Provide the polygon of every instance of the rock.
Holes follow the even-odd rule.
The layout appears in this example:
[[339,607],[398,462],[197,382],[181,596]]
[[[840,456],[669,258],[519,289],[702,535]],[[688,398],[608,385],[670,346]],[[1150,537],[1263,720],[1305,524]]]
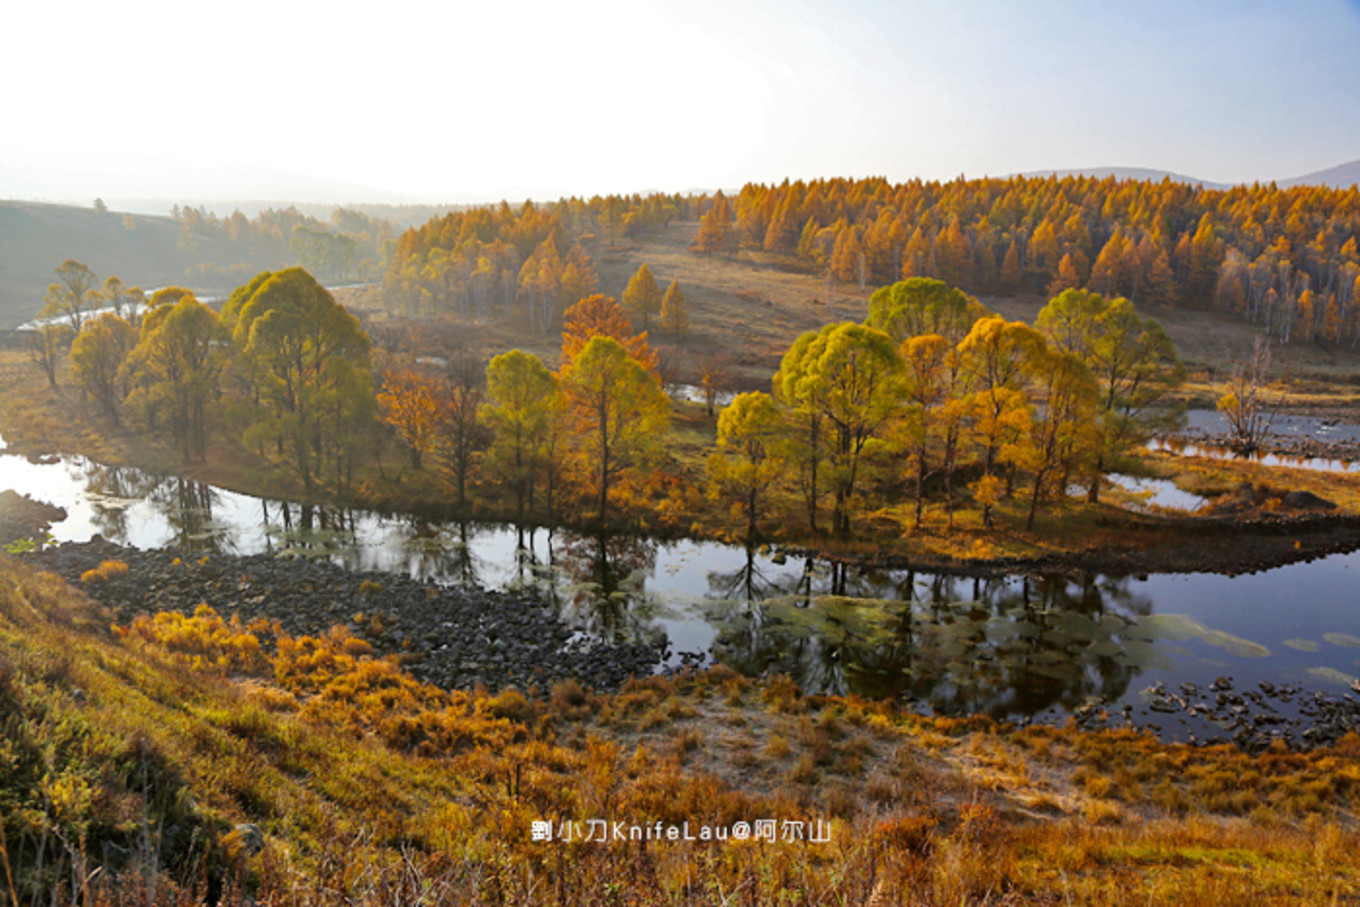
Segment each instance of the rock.
[[[439,685],[469,687],[481,683],[494,690],[532,668],[541,684],[571,677],[601,690],[616,688],[632,675],[648,676],[662,663],[665,644],[616,644],[579,633],[544,605],[513,595],[472,588],[431,588],[407,577],[373,573],[355,573],[325,561],[283,560],[265,555],[233,556],[214,554],[203,564],[201,552],[125,548],[102,540],[61,545],[26,557],[71,581],[102,560],[115,559],[129,563],[131,582],[92,587],[85,590],[115,612],[115,620],[128,624],[138,613],[176,610],[189,615],[201,601],[225,617],[235,614],[245,622],[263,616],[277,621],[292,635],[324,633],[356,612],[364,612],[367,622],[351,629],[360,633],[377,614],[386,630],[367,637],[378,655],[403,653],[416,659],[408,668],[417,679]],[[363,581],[381,582],[382,590],[363,594],[358,589]],[[242,597],[239,586],[247,576],[252,595]]]
[[264,849],[264,837],[260,828],[252,823],[244,823],[235,826],[229,836],[229,840],[239,847],[249,856],[254,856]]
[[1337,509],[1337,505],[1306,490],[1297,490],[1286,493],[1281,499],[1285,506],[1296,509],[1329,511]]

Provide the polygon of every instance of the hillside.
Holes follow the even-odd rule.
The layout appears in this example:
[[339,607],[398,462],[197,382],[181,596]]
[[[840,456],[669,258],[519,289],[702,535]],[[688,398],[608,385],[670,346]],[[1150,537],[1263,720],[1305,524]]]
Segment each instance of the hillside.
[[[109,630],[109,612],[53,575],[0,554],[0,717],[6,729],[0,785],[0,903],[303,905],[344,903],[713,904],[721,892],[746,891],[741,903],[957,904],[962,903],[1159,903],[1172,893],[1183,905],[1336,902],[1356,895],[1355,736],[1313,752],[1248,754],[1229,748],[1162,744],[1138,732],[1014,727],[977,719],[932,718],[852,698],[803,697],[785,677],[756,684],[725,670],[632,682],[616,694],[594,692],[571,680],[524,692],[446,691],[417,682],[363,639],[381,625],[294,639],[266,620],[244,626],[201,606],[192,618],[172,612]],[[142,578],[112,560],[84,579],[84,588],[136,600]],[[598,890],[629,896],[603,901],[582,896]],[[772,821],[750,840],[753,820]]]
[[1280,181],[1279,186],[1286,187],[1312,185],[1330,186],[1336,188],[1346,188],[1360,183],[1360,158],[1322,170]]
[[[735,388],[766,390],[784,352],[798,335],[833,321],[864,319],[875,284],[833,281],[829,287],[824,275],[806,272],[782,257],[750,249],[731,255],[700,255],[689,251],[697,225],[694,221],[674,222],[641,238],[611,244],[593,238],[584,243],[598,271],[600,292],[620,299],[629,280],[645,262],[663,287],[677,277],[686,296],[691,327],[684,337],[671,337],[653,325],[651,343],[679,351],[682,380],[695,381],[700,360],[715,354],[729,361]],[[1236,359],[1249,351],[1257,329],[1237,318],[1217,310],[1141,305],[1144,314],[1158,319],[1168,331],[1190,370],[1222,379]],[[452,347],[488,357],[516,347],[530,351],[555,364],[561,343],[558,334],[534,335],[517,322],[490,321],[449,325],[447,331],[426,326],[409,335],[414,354],[443,356]],[[1344,380],[1360,362],[1360,356],[1346,344],[1298,342],[1276,347],[1275,362],[1282,375]],[[1006,317],[1032,322],[1049,297],[1031,293],[1009,296],[981,295],[981,302]],[[364,309],[384,323],[392,317],[378,289],[336,292],[347,306]]]
[[1095,167],[1091,168],[1048,169],[1023,172],[1020,176],[1044,178],[1051,175],[1059,177],[1084,176],[1103,180],[1110,177],[1120,180],[1131,180],[1159,182],[1167,178],[1174,182],[1192,185],[1202,185],[1208,189],[1227,189],[1227,184],[1205,180],[1199,178],[1161,169],[1138,167]]
[[[188,269],[203,262],[224,266],[243,262],[243,251],[224,242],[198,240],[191,251],[178,247],[181,225],[171,218],[97,211],[89,208],[0,200],[0,326],[13,327],[33,317],[42,306],[46,287],[55,280],[51,270],[69,257],[88,264],[101,279],[117,274],[129,286],[153,287],[187,283],[202,294],[230,290],[233,284],[221,281],[197,284],[186,275]],[[283,265],[284,261],[255,259],[244,262],[255,270]]]

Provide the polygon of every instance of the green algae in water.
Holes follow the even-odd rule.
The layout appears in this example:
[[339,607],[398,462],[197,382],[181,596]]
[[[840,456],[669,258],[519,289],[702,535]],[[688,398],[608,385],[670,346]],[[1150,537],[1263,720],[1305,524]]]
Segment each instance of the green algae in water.
[[886,644],[897,640],[897,628],[904,615],[912,607],[907,602],[879,599],[864,599],[835,596],[815,596],[807,606],[801,597],[785,596],[768,600],[764,605],[766,613],[782,622],[800,635],[816,634],[834,642],[854,641],[870,645]]
[[1344,633],[1334,632],[1325,634],[1323,638],[1329,643],[1340,647],[1351,648],[1360,648],[1360,637]]
[[1300,638],[1291,638],[1283,641],[1282,645],[1298,651],[1312,653],[1318,652],[1320,648],[1319,644],[1311,640]]
[[1150,641],[1161,639],[1186,639],[1197,638],[1211,646],[1223,649],[1231,654],[1245,658],[1266,658],[1272,654],[1270,649],[1258,643],[1218,630],[1210,629],[1191,616],[1180,614],[1154,614],[1141,618],[1129,632],[1134,636]]
[[1339,684],[1348,686],[1358,680],[1355,676],[1330,667],[1321,666],[1306,669],[1306,673],[1311,677],[1319,681]]

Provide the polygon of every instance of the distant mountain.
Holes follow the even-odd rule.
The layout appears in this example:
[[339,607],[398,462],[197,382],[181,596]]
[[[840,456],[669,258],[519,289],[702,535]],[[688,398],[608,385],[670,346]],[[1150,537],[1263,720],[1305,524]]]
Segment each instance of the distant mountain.
[[1132,179],[1130,180],[1159,182],[1168,177],[1174,182],[1184,183],[1192,185],[1202,185],[1207,189],[1228,189],[1227,184],[1213,182],[1169,171],[1137,167],[1097,167],[1060,170],[1041,170],[1025,172],[1019,175],[1030,178],[1041,178],[1055,175],[1060,178],[1083,176],[1104,179],[1112,177],[1118,180]]
[[189,268],[206,263],[224,266],[238,265],[247,275],[261,269],[280,267],[285,262],[252,255],[221,240],[200,240],[190,249],[181,247],[181,225],[167,216],[148,216],[96,211],[92,208],[22,202],[0,201],[0,328],[11,328],[32,318],[42,306],[46,287],[55,280],[52,270],[68,257],[88,264],[101,279],[117,274],[126,284],[147,289],[164,285],[185,285],[208,296],[231,289],[236,284],[230,277],[192,277]]
[[1338,188],[1347,188],[1360,182],[1360,160],[1354,160],[1333,167],[1285,180],[1277,181],[1278,186],[1285,188],[1302,185],[1323,185]]
[[[344,204],[357,203],[409,204],[418,201],[408,196],[353,183],[249,165],[197,166],[154,157],[72,154],[54,155],[41,160],[0,155],[0,197],[88,207],[97,196],[113,209],[149,214],[167,214],[172,204],[213,205],[224,207],[234,201],[268,200],[279,206],[294,203]],[[219,214],[230,214],[229,206]]]

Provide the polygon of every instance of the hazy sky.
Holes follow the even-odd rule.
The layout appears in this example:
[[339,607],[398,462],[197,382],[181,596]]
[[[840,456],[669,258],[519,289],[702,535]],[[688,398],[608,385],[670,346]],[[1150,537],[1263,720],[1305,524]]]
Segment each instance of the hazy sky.
[[[0,57],[0,160],[63,162],[63,154],[152,156],[192,165],[249,164],[342,180],[429,199],[490,198],[721,187],[793,177],[884,175],[894,180],[1115,165],[1162,168],[1220,182],[1286,178],[1360,157],[1360,8],[1331,0],[1109,3],[1104,0],[997,2],[797,2],[793,0],[698,0],[694,2],[403,2],[355,5],[248,0],[225,4],[82,1],[58,4],[8,3],[0,16],[6,46]],[[138,194],[116,185],[108,196]]]

